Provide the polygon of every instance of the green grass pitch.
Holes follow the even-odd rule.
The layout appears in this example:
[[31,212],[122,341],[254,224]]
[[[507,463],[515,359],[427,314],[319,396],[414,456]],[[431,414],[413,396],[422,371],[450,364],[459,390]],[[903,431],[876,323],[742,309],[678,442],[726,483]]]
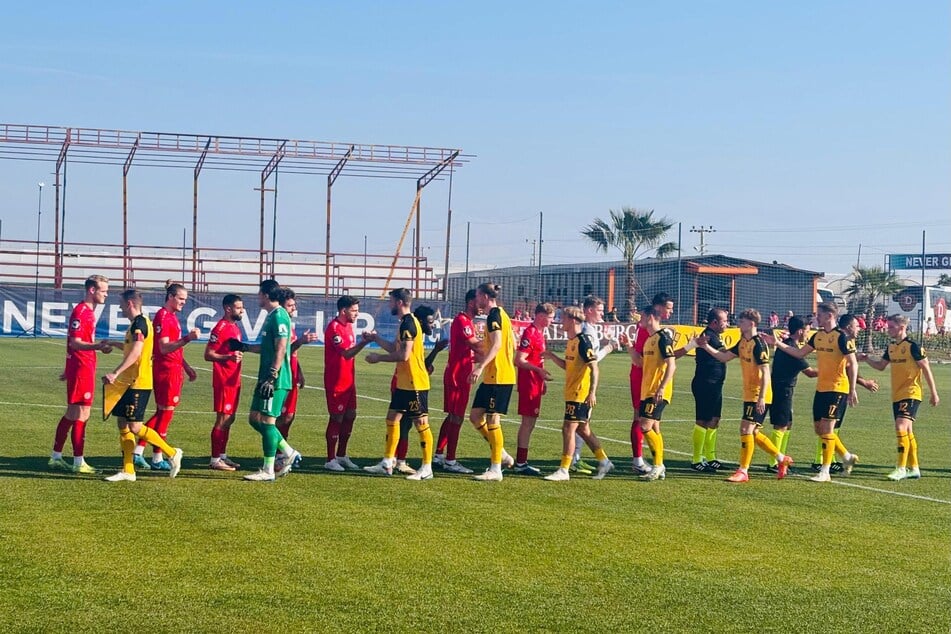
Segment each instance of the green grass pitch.
[[[198,343],[186,348],[189,360],[202,370],[196,383],[187,384],[169,438],[185,451],[184,467],[178,479],[144,474],[136,483],[108,484],[98,478],[49,473],[46,466],[54,429],[63,411],[63,340],[0,340],[0,545],[0,632],[185,631],[189,632],[332,631],[482,631],[949,632],[951,462],[948,406],[922,406],[916,427],[924,476],[920,481],[887,482],[895,453],[887,375],[863,366],[862,373],[883,383],[879,394],[860,393],[861,404],[849,411],[841,438],[862,459],[852,476],[826,486],[807,481],[803,470],[781,482],[762,471],[766,456],[757,450],[750,484],[736,485],[688,471],[693,405],[689,390],[693,361],[680,362],[673,403],[665,413],[668,480],[643,483],[630,474],[628,358],[617,353],[605,360],[593,425],[618,469],[601,482],[582,476],[561,484],[512,475],[499,484],[439,473],[429,482],[323,472],[325,412],[322,390],[305,389],[290,440],[306,455],[303,467],[271,485],[243,482],[240,475],[208,471],[211,380]],[[349,453],[363,465],[380,459],[391,365],[373,366],[358,360],[359,415]],[[556,376],[533,438],[532,462],[550,473],[560,454],[561,376]],[[116,426],[95,414],[87,431],[87,461],[112,473],[120,464]],[[802,378],[789,451],[803,468],[812,462],[816,440],[808,421],[813,381]],[[719,442],[721,459],[735,460],[738,453],[739,367],[732,363]],[[247,472],[260,466],[260,438],[246,423],[246,409],[233,428],[229,452]],[[477,470],[486,467],[487,445],[466,425],[460,443],[462,462]],[[303,348],[302,363],[312,386],[321,384],[322,349]],[[434,434],[441,422],[443,356],[439,359],[431,398]],[[951,365],[934,365],[941,395],[951,400]],[[513,453],[517,418],[511,414],[505,422],[506,447]],[[116,353],[100,359],[100,369],[115,367]],[[418,462],[419,450],[413,431],[410,459]]]

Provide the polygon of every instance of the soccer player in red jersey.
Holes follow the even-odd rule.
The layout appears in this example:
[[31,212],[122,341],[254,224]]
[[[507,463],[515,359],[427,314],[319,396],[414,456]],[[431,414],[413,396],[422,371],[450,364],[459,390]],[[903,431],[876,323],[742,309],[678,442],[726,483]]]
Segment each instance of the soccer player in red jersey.
[[229,341],[233,339],[240,341],[243,335],[237,324],[244,315],[243,299],[234,293],[223,296],[223,316],[212,329],[209,340],[205,348],[204,359],[212,363],[213,403],[216,419],[211,434],[211,460],[209,466],[212,470],[234,471],[240,466],[227,457],[227,446],[231,426],[234,422],[241,391],[241,366],[243,353],[239,350],[232,350]]
[[[84,461],[84,439],[85,427],[90,415],[95,387],[95,375],[97,364],[96,351],[111,352],[112,344],[107,340],[95,341],[96,314],[95,307],[104,304],[108,295],[108,279],[100,275],[92,275],[84,282],[85,294],[83,300],[72,311],[69,322],[65,371],[63,375],[67,386],[67,408],[56,429],[52,453],[48,465],[50,469],[87,474],[93,474],[97,471]],[[73,450],[73,466],[68,465],[63,459],[62,453],[67,437],[71,434]]]
[[[643,374],[641,366],[632,361],[630,373],[630,386],[634,415],[630,435],[633,456],[632,469],[636,474],[643,475],[650,473],[651,469],[643,459],[643,448],[644,432],[639,421],[639,413],[641,402],[641,386]],[[666,293],[655,294],[651,304],[659,313],[661,320],[667,319],[673,314],[674,303],[671,297]],[[634,354],[643,355],[644,346],[650,335],[646,328],[640,327],[636,330],[635,338],[632,343],[625,335],[621,342],[628,345],[633,360]]]
[[[293,321],[290,336],[291,356],[290,361],[292,381],[292,387],[284,403],[281,414],[275,423],[277,428],[285,440],[288,440],[290,428],[295,418],[300,389],[305,386],[305,378],[299,362],[298,353],[299,348],[306,343],[311,343],[318,338],[316,333],[312,333],[308,328],[299,339],[296,334],[296,328]],[[288,313],[292,320],[297,317],[296,294],[290,287],[282,287],[282,297],[280,304]],[[278,461],[283,460],[283,455],[278,454]]]
[[357,470],[361,469],[347,455],[348,442],[351,435],[357,412],[354,357],[372,340],[365,333],[357,343],[354,327],[360,311],[358,299],[344,294],[337,301],[338,315],[329,322],[324,332],[324,383],[329,419],[325,434],[327,446],[327,461],[323,468],[332,471]]
[[449,355],[443,378],[444,392],[444,409],[446,416],[440,428],[434,463],[442,466],[446,472],[467,474],[473,471],[456,461],[456,451],[461,427],[465,418],[470,396],[471,386],[469,379],[472,369],[474,352],[479,350],[481,343],[475,331],[473,320],[478,313],[476,289],[469,289],[465,295],[466,307],[453,318],[450,326]]
[[[190,382],[196,381],[197,374],[184,358],[183,347],[198,338],[201,332],[195,327],[183,337],[177,315],[184,308],[189,294],[183,285],[173,282],[167,286],[165,304],[156,313],[153,319],[155,343],[152,353],[153,387],[157,408],[156,412],[145,425],[153,429],[165,440],[176,407],[179,403],[185,371]],[[134,462],[136,467],[167,471],[171,470],[171,465],[164,457],[160,449],[154,446],[151,464],[147,463],[143,457],[146,441],[140,440],[135,452]]]
[[548,303],[540,303],[536,306],[533,323],[526,327],[519,340],[515,360],[517,371],[518,413],[522,417],[517,437],[516,472],[525,475],[540,476],[541,472],[536,468],[528,464],[528,455],[530,438],[539,414],[542,396],[547,392],[547,381],[551,380],[551,375],[544,367],[544,354],[546,350],[545,331],[551,324],[555,311],[554,306]]

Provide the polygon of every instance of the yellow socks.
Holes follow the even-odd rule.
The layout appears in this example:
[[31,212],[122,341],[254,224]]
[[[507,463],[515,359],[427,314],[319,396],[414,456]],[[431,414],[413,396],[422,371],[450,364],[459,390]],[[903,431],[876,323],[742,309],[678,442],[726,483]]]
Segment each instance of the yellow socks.
[[433,454],[433,436],[428,421],[420,424],[417,428],[420,438],[420,444],[422,451],[422,464],[429,464],[432,462]]
[[914,432],[909,432],[908,437],[909,447],[907,463],[907,468],[919,468],[917,448],[918,449],[916,438]]
[[604,449],[599,447],[594,453],[595,457],[599,462],[608,459],[607,453],[603,450]]
[[717,428],[706,429],[703,450],[703,456],[709,461],[715,460],[717,456],[716,450]]
[[693,451],[692,460],[693,463],[699,463],[704,454],[703,455],[704,442],[706,437],[707,429],[699,425],[695,425],[693,429],[692,440]]
[[[788,430],[784,430],[774,429],[772,435],[772,441],[779,452],[785,454],[785,446],[788,441]],[[778,463],[775,455],[773,455],[770,460],[770,465],[775,467]]]
[[910,450],[910,444],[907,432],[897,432],[897,462],[896,466],[899,468],[904,468],[906,467]]
[[146,440],[149,443],[158,448],[169,457],[173,456],[175,453],[175,449],[168,444],[154,429],[148,427],[143,424],[135,435],[140,439]]
[[573,458],[571,454],[564,454],[561,456],[560,467],[563,469],[567,470],[571,467],[572,458]]
[[836,444],[836,438],[834,434],[830,433],[820,435],[822,449],[821,460],[821,465],[827,467],[831,465],[833,461]]
[[383,458],[388,460],[393,459],[396,454],[397,447],[399,440],[399,425],[398,421],[394,421],[386,420],[386,432],[384,452]]
[[779,450],[773,442],[763,433],[757,430],[755,433],[754,438],[755,444],[763,450],[770,454],[775,458],[779,452]]
[[654,466],[663,465],[664,451],[664,445],[662,435],[652,429],[644,433],[652,452],[654,460]]
[[835,442],[835,453],[836,453],[844,457],[849,453],[848,450],[842,442],[839,436],[838,432],[834,432]]
[[485,424],[485,429],[487,434],[487,438],[490,446],[490,464],[495,465],[501,464],[503,453],[503,435],[500,424],[495,421]]
[[131,431],[125,429],[119,433],[123,459],[123,471],[134,475],[133,454],[136,443],[136,437]]
[[753,454],[755,449],[755,445],[754,436],[751,434],[740,435],[741,445],[739,463],[739,468],[744,471],[748,469],[752,461]]

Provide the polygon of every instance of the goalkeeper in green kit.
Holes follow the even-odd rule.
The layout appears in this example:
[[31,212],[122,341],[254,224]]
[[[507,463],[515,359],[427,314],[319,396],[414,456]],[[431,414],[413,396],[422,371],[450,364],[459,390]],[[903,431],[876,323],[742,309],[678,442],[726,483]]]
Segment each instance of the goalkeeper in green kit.
[[[268,279],[261,282],[258,296],[259,306],[268,312],[262,331],[260,347],[244,344],[236,340],[228,341],[233,347],[245,351],[260,351],[260,367],[252,401],[249,422],[252,427],[261,434],[264,459],[262,468],[258,472],[248,475],[244,479],[252,481],[274,481],[275,477],[285,475],[300,462],[301,455],[286,442],[274,423],[281,413],[284,402],[292,386],[290,363],[291,350],[290,339],[292,326],[289,314],[280,304],[284,290],[274,279]],[[275,455],[279,448],[286,457],[281,470],[275,474]]]

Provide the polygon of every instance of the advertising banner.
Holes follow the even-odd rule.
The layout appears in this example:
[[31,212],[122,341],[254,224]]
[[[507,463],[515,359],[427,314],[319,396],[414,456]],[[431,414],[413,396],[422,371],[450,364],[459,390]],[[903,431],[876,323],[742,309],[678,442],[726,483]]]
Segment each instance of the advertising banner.
[[[58,290],[8,285],[0,287],[0,336],[42,336],[65,337],[68,326],[67,321],[73,308],[84,298],[82,289]],[[222,314],[221,302],[224,294],[191,294],[179,317],[184,332],[196,327],[200,332],[200,340],[206,341],[212,329]],[[309,330],[318,334],[318,345],[322,345],[325,326],[337,315],[336,298],[312,297],[297,295],[298,318],[294,319],[298,333]],[[360,313],[354,329],[358,338],[362,332],[375,330],[386,339],[392,340],[396,338],[397,318],[391,314],[388,301],[377,299],[361,299]],[[96,339],[120,340],[129,326],[118,304],[119,291],[111,291],[106,304],[95,307],[97,319]],[[245,342],[258,343],[267,312],[259,307],[257,294],[243,296],[245,314],[239,325]],[[150,317],[163,305],[165,296],[163,292],[143,292],[145,314]],[[440,301],[418,300],[413,306],[427,305],[437,311],[437,315],[449,314],[449,304]],[[433,342],[440,334],[438,329],[428,341]]]

